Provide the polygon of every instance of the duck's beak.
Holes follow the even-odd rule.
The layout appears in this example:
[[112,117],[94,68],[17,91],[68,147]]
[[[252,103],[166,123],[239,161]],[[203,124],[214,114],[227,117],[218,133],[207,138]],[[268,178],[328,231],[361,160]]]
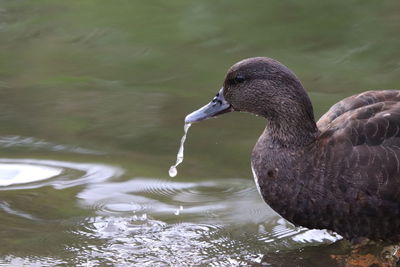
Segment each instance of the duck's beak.
[[186,116],[185,121],[186,125],[188,123],[192,123],[207,119],[213,117],[214,117],[227,112],[233,111],[233,109],[230,104],[226,101],[223,95],[223,90],[224,90],[223,86],[220,90],[210,103],[195,111]]

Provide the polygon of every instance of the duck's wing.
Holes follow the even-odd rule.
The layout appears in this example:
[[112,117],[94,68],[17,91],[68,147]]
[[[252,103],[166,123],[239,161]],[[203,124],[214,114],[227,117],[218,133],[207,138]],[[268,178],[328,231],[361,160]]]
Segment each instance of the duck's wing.
[[366,106],[377,103],[381,102],[390,101],[400,101],[400,90],[383,90],[381,91],[369,91],[359,94],[348,97],[337,103],[330,108],[329,111],[322,116],[317,123],[318,128],[322,131],[324,131],[329,128],[331,124],[334,120],[347,112]]
[[377,201],[386,201],[397,205],[397,212],[400,211],[400,169],[400,91],[384,91],[368,92],[347,98],[332,107],[330,111],[322,117],[318,123],[321,133],[319,139],[321,151],[326,164],[334,165],[329,176],[337,176],[338,185],[355,189],[364,196],[375,196]]

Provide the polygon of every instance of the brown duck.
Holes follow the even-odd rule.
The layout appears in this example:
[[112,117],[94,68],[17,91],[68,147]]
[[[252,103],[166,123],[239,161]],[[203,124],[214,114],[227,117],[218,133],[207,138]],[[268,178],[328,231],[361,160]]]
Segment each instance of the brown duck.
[[311,228],[332,230],[348,239],[363,238],[393,242],[400,241],[400,90],[371,91],[351,96],[337,103],[316,123],[311,102],[303,86],[293,72],[277,61],[269,58],[258,57],[246,59],[235,64],[228,71],[222,88],[216,96],[209,104],[190,114],[185,119],[185,123],[192,123],[232,111],[240,111],[249,112],[266,118],[266,128],[254,147],[251,158],[252,170],[259,190],[264,200],[283,217],[294,224]]

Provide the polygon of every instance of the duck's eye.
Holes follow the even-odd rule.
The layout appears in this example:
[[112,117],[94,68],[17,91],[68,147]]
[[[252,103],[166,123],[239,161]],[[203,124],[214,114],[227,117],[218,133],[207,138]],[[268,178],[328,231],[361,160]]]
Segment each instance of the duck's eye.
[[237,83],[241,83],[245,81],[246,80],[245,76],[244,76],[240,74],[236,75],[234,78],[234,82]]

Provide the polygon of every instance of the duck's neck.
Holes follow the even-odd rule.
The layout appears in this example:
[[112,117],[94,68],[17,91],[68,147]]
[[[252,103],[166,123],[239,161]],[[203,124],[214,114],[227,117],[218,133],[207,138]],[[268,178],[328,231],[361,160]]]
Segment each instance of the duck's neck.
[[267,119],[267,125],[265,131],[269,141],[272,145],[282,147],[297,147],[306,146],[313,142],[316,138],[318,134],[318,129],[314,120],[314,117],[311,110],[310,112],[304,112],[301,110],[295,110],[297,111],[289,114],[283,113],[273,118]]

